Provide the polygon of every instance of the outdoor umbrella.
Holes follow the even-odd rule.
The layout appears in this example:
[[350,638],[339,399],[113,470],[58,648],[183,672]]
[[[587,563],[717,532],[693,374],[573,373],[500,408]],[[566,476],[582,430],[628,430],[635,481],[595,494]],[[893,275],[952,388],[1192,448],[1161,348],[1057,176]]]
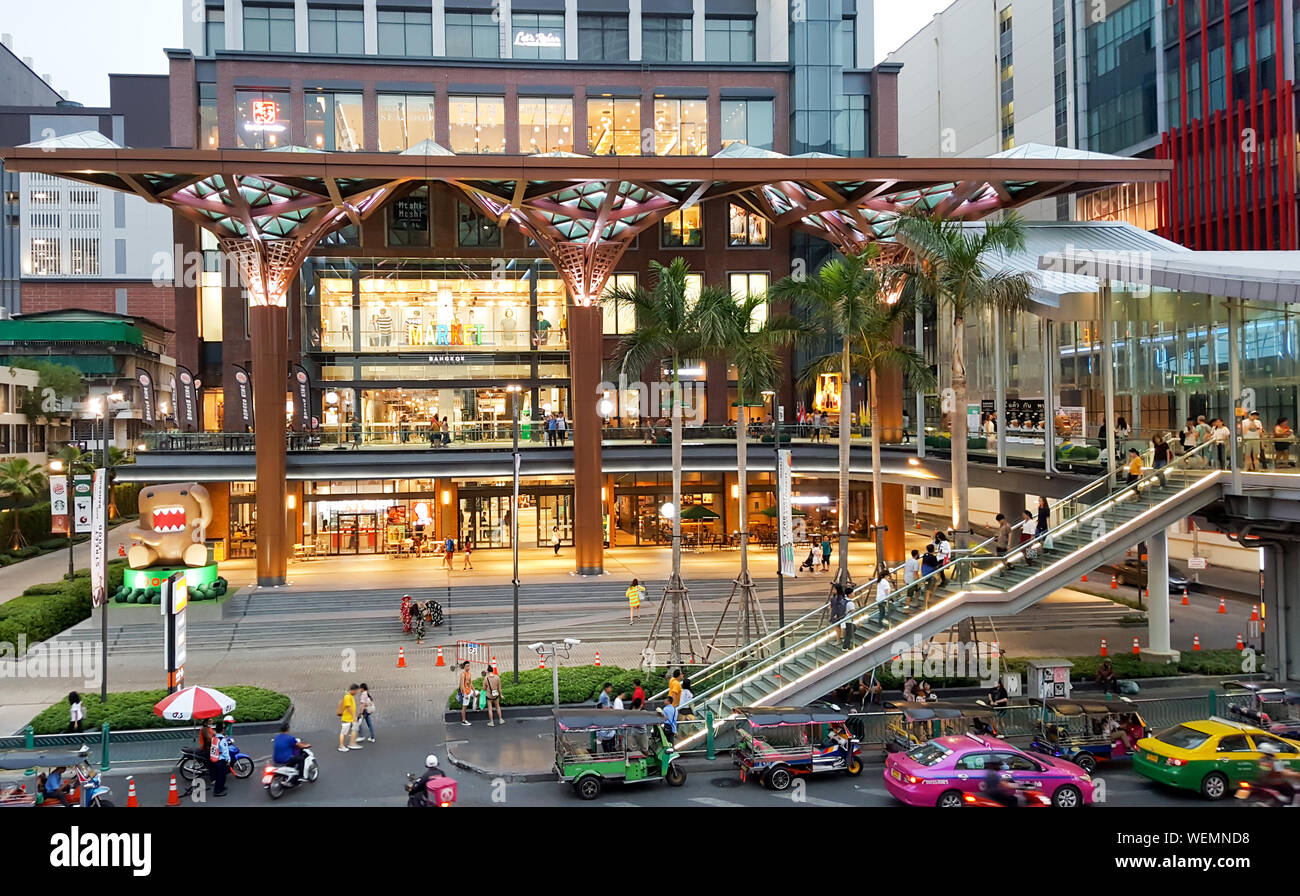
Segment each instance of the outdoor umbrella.
[[208,718],[226,714],[234,710],[236,703],[234,699],[212,688],[194,686],[181,689],[165,698],[154,706],[155,714],[167,720],[184,720]]
[[[770,518],[774,518],[778,512],[775,507],[767,507],[760,511],[761,514]],[[792,517],[805,517],[808,515],[803,511],[797,507],[792,509]]]
[[706,505],[698,504],[693,504],[686,507],[682,510],[681,518],[683,521],[704,522],[713,521],[719,519],[719,514],[714,511]]

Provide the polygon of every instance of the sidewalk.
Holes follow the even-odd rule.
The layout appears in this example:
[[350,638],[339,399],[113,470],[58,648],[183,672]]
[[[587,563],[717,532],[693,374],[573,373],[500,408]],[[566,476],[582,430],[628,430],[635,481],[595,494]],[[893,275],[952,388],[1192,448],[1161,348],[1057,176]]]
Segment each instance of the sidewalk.
[[[0,604],[20,595],[33,585],[58,581],[67,574],[68,559],[66,548],[28,559],[0,569]],[[126,534],[132,523],[122,523],[109,530],[107,534],[107,555],[110,560],[118,557],[118,547],[129,547],[131,541]],[[89,540],[74,546],[74,570],[89,567],[91,556],[91,545]]]

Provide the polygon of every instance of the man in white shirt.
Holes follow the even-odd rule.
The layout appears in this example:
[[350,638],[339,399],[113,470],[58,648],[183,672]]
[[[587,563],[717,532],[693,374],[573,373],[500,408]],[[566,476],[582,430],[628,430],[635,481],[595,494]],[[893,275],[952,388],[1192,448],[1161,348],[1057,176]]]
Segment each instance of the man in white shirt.
[[917,580],[920,576],[920,554],[919,550],[913,549],[904,564],[904,586],[908,585]]

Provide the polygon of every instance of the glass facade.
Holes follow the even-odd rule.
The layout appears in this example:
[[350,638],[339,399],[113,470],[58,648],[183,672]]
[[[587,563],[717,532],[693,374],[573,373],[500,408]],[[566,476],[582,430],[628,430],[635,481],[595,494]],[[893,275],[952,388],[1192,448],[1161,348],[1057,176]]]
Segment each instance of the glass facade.
[[427,140],[434,141],[435,117],[435,99],[433,95],[380,93],[378,97],[378,150],[384,152],[400,152]]
[[564,36],[565,32],[564,16],[560,14],[514,13],[512,17],[512,57],[519,59],[563,59],[565,54]]
[[[379,9],[376,14],[377,32],[377,48],[380,55],[423,57],[432,55],[432,13],[407,10],[391,10]],[[450,41],[450,15],[448,15],[448,37]]]
[[578,58],[582,60],[597,61],[627,61],[629,57],[628,18],[627,14],[589,14],[580,12],[577,17],[578,35]]
[[1099,21],[1090,23],[1083,33],[1082,78],[1086,86],[1087,104],[1086,120],[1081,129],[1086,136],[1088,150],[1113,154],[1159,134],[1154,37],[1154,0],[1132,0]]
[[644,154],[640,124],[641,103],[639,98],[620,98],[605,96],[593,98],[589,96],[587,101],[588,153],[592,155],[637,155]]
[[520,96],[518,100],[519,149],[522,154],[529,154],[561,151],[574,152],[573,130],[573,99],[566,97],[528,97]]
[[293,6],[265,6],[247,4],[243,5],[243,49],[247,51],[262,52],[291,53],[296,50],[295,35],[295,15]]
[[999,17],[999,72],[1001,148],[1006,151],[1015,145],[1014,84],[1013,32],[1012,7],[1008,6],[1001,10]]
[[218,120],[218,106],[217,87],[215,83],[206,82],[198,84],[198,147],[206,149],[216,149],[220,147]]
[[836,0],[806,0],[803,17],[791,17],[789,29],[789,57],[792,71],[790,109],[791,120],[790,139],[790,153],[797,154],[808,152],[844,154],[835,144],[838,114],[844,111],[843,69],[837,54],[826,49],[835,45],[834,38],[843,21],[842,4]]
[[773,149],[774,139],[774,101],[763,99],[722,99],[721,104],[721,140],[724,147],[735,141],[739,141],[755,147],[769,150]]
[[327,151],[361,151],[365,149],[364,121],[362,109],[363,100],[361,93],[337,93],[307,90],[304,103],[305,129],[308,146]]
[[642,57],[643,61],[668,62],[688,62],[692,60],[692,19],[686,16],[642,15]]
[[697,204],[689,208],[672,212],[665,217],[661,225],[661,246],[665,248],[700,248],[703,244],[702,207]]
[[705,34],[706,60],[710,62],[751,62],[755,60],[755,20],[751,18],[729,18],[705,16]]
[[308,31],[310,52],[316,54],[352,54],[359,55],[365,52],[363,11],[359,9],[339,9],[308,5]]
[[654,103],[655,121],[655,155],[706,155],[708,151],[708,123],[707,102],[704,98],[694,99],[680,99],[656,98]]
[[225,49],[225,21],[224,10],[214,9],[207,9],[205,23],[205,37],[204,41],[205,55],[210,55]]
[[449,149],[453,152],[477,154],[492,153],[504,153],[506,148],[505,107],[504,96],[450,96],[449,101],[450,143]]
[[457,246],[464,248],[498,248],[501,243],[501,231],[494,222],[484,217],[467,203],[458,201],[458,217]]
[[450,57],[471,58],[500,58],[500,41],[498,25],[492,13],[448,12],[446,16],[446,55]]
[[742,206],[731,204],[729,208],[729,230],[728,245],[732,247],[765,247],[770,245],[769,226],[767,219]]
[[250,91],[240,90],[235,93],[237,142],[239,148],[268,149],[291,144],[291,133],[289,117],[290,99],[288,91]]

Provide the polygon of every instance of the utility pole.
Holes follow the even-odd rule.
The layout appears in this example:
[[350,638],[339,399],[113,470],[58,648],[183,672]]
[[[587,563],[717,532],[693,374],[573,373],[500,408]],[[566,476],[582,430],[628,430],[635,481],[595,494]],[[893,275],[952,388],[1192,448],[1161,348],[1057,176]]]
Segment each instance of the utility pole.
[[513,486],[513,501],[510,509],[511,531],[513,603],[513,683],[519,683],[519,584],[518,539],[518,522],[517,517],[519,501],[520,467],[518,401],[520,386],[511,385],[506,387],[512,398]]

